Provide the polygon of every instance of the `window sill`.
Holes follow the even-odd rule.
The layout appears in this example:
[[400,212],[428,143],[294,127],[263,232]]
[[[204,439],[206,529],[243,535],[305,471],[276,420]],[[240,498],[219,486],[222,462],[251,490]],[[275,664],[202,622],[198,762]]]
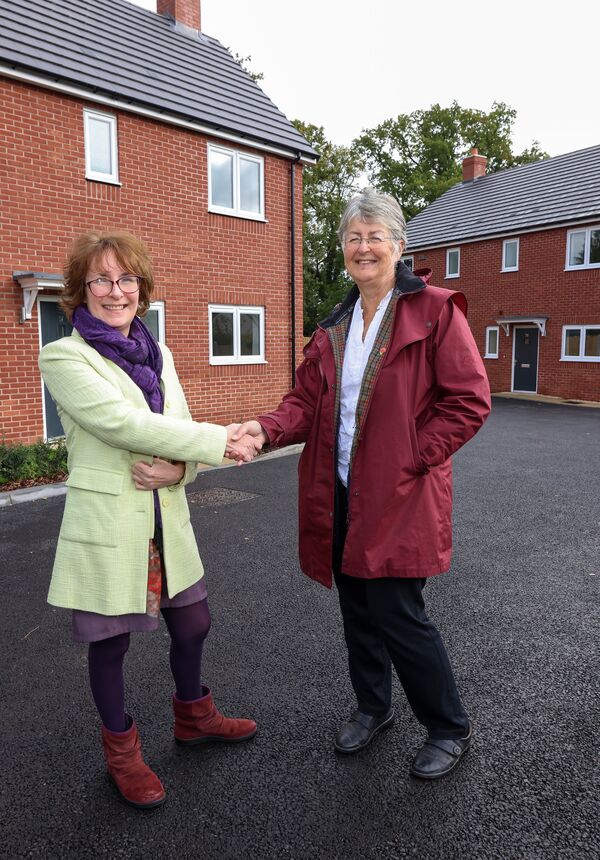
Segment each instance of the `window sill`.
[[519,271],[519,269],[517,268],[508,268],[506,269],[500,269],[501,273],[514,273]]
[[444,279],[458,279],[460,276],[460,274],[449,274],[444,277]]
[[499,357],[499,355],[495,354],[486,354],[482,357],[485,359],[496,359],[496,361]]
[[106,177],[86,175],[85,179],[90,182],[94,182],[102,184],[107,184],[122,187],[122,183],[120,181],[110,178]]
[[245,220],[250,220],[265,223],[269,222],[263,214],[256,214],[232,210],[209,206],[208,208],[208,212],[212,213]]
[[264,359],[253,360],[233,359],[219,360],[209,359],[209,365],[218,367],[221,366],[234,366],[265,365],[269,363]]
[[570,363],[593,363],[597,364],[600,363],[600,357],[566,357],[562,356],[560,360],[561,362]]

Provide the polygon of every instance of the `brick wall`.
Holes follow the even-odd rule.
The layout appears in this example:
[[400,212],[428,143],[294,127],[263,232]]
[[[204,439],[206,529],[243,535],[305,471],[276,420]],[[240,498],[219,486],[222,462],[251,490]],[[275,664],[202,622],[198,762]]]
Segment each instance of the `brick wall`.
[[[95,104],[12,81],[0,80],[0,183],[2,187],[0,248],[0,437],[7,441],[40,439],[43,433],[42,390],[37,364],[39,337],[37,302],[31,320],[19,325],[22,290],[11,278],[14,270],[60,273],[67,248],[73,238],[90,229],[128,229],[146,241],[154,260],[157,290],[153,298],[165,302],[166,341],[172,351],[194,418],[226,423],[273,407],[290,385],[292,356],[290,317],[290,161],[264,153],[266,223],[208,213],[207,137],[120,111],[113,111],[118,121],[119,171],[120,187],[85,180],[83,129],[83,107],[99,108]],[[265,307],[265,365],[209,366],[208,303],[259,305]],[[302,170],[296,168],[296,363],[300,360],[302,343]]]
[[[562,398],[600,401],[600,362],[561,362],[562,325],[600,324],[600,270],[565,271],[567,227],[513,236],[520,239],[518,272],[501,272],[503,239],[496,239],[461,245],[460,278],[445,279],[446,248],[414,253],[414,268],[429,267],[433,270],[431,281],[435,285],[464,291],[469,301],[469,321],[482,355],[485,351],[485,330],[500,316],[547,316],[546,336],[539,338],[538,379],[538,393]],[[493,392],[510,391],[512,387],[513,325],[507,337],[501,327],[499,334],[499,358],[484,360]]]

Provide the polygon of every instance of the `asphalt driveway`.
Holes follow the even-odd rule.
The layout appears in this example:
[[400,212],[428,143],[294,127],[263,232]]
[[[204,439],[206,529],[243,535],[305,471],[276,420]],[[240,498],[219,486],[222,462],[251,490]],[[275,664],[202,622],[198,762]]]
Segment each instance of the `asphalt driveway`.
[[600,623],[600,410],[496,399],[491,418],[477,437],[455,457],[455,552],[452,572],[427,584],[429,608],[446,641],[464,700],[473,718],[476,741],[461,767],[443,782],[423,783],[408,777],[408,765],[423,736],[396,683],[396,724],[359,756],[339,758],[331,745],[338,724],[353,708],[336,597],[299,573],[296,552],[296,455],[258,461],[246,467],[204,472],[190,489],[190,507],[208,577],[213,626],[206,648],[205,677],[223,711],[256,717],[260,734],[246,746],[182,749],[172,744],[167,634],[164,625],[153,635],[134,637],[126,665],[128,704],[140,727],[146,756],[166,784],[168,803],[152,813],[140,813],[121,805],[107,785],[99,741],[99,724],[87,686],[86,648],[71,645],[69,615],[44,603],[64,497],[0,509],[2,750],[0,856],[8,858],[184,858],[270,860],[274,858],[469,860],[563,860],[600,857]]

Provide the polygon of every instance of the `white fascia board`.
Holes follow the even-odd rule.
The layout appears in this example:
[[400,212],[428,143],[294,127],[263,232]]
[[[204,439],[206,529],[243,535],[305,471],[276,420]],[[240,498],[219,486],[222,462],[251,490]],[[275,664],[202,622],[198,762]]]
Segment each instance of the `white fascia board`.
[[195,122],[185,120],[157,111],[128,103],[115,98],[106,97],[76,86],[49,79],[30,73],[15,69],[0,63],[0,74],[44,88],[74,96],[86,101],[104,105],[159,121],[201,133],[219,140],[227,140],[250,149],[256,149],[291,160],[297,160],[307,164],[316,164],[318,159],[303,155],[299,155],[299,151],[294,152],[265,144],[223,131],[214,129]]

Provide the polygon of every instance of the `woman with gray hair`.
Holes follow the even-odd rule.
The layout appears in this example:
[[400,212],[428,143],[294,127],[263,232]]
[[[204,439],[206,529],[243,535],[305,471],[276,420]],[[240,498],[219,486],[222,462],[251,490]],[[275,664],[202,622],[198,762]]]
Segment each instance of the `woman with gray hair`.
[[411,765],[412,775],[433,780],[452,772],[471,743],[472,727],[461,701],[441,636],[426,614],[422,592],[428,577],[448,570],[452,556],[452,497],[451,456],[480,429],[490,411],[490,392],[485,370],[465,317],[466,301],[463,294],[429,285],[430,270],[412,272],[401,262],[406,232],[402,210],[395,199],[367,188],[348,202],[339,229],[346,269],[354,284],[343,302],[320,324],[304,351],[295,386],[274,411],[242,425],[239,430],[275,447],[305,441],[299,465],[299,550],[301,567],[308,576],[330,588],[335,579],[343,619],[351,680],[358,707],[339,729],[334,745],[337,752],[351,754],[365,748],[377,733],[392,725],[391,680],[394,666],[416,718],[428,732]]

